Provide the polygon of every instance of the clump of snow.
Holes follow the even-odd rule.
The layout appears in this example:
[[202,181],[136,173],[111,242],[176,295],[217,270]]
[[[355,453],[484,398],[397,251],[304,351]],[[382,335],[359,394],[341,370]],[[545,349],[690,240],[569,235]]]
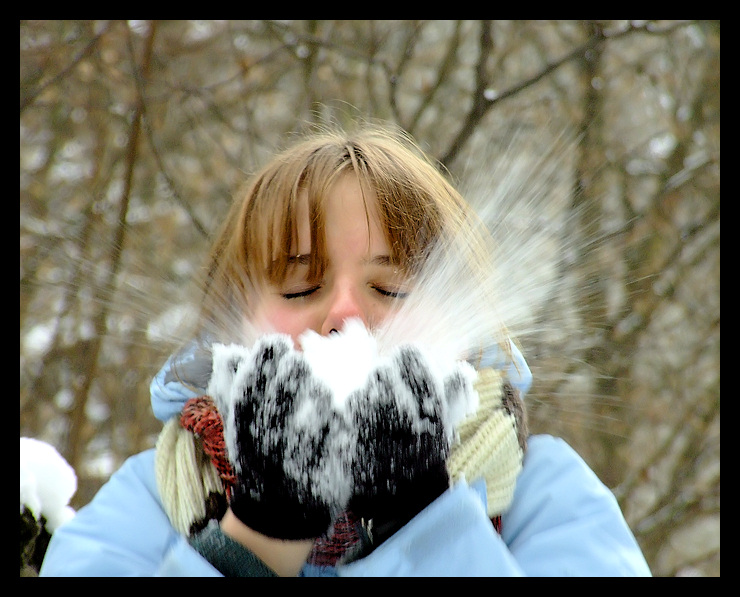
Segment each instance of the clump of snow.
[[[346,320],[341,331],[326,336],[322,336],[310,330],[299,336],[299,342],[313,373],[333,390],[334,405],[342,410],[349,395],[354,391],[366,386],[372,371],[383,367],[395,369],[395,360],[404,344],[380,349],[377,339],[358,318]],[[478,396],[471,388],[478,374],[466,361],[452,359],[442,347],[413,343],[414,347],[428,367],[442,396],[445,383],[457,379],[460,392],[453,392],[448,396],[444,411],[449,413],[448,425],[452,428],[478,408]],[[470,390],[464,391],[463,386]]]
[[46,520],[46,529],[52,534],[62,524],[74,516],[75,511],[68,505],[77,488],[77,478],[74,470],[52,445],[34,438],[20,437],[20,512],[26,506],[38,521],[43,516]]
[[365,384],[372,369],[378,365],[380,361],[376,339],[367,330],[361,320],[353,318],[346,321],[341,332],[323,336],[311,330],[304,332],[298,340],[314,375],[328,384],[333,391],[335,406],[342,408],[346,399],[351,392],[360,388]]

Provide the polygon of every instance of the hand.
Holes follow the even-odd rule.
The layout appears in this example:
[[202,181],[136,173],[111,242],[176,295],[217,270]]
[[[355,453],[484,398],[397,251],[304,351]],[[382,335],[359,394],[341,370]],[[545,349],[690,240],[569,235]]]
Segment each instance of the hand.
[[333,520],[345,507],[351,491],[347,442],[351,441],[344,418],[333,406],[331,393],[327,386],[313,375],[302,353],[295,350],[288,336],[275,334],[262,337],[251,350],[242,346],[213,344],[213,372],[207,389],[223,417],[225,442],[238,479],[233,491],[230,508],[239,520],[252,529],[269,537],[294,540],[318,537],[328,530]]
[[449,456],[456,422],[477,406],[477,395],[473,389],[474,371],[467,363],[457,363],[447,375],[440,375],[418,348],[404,345],[390,362],[375,369],[363,389],[354,393],[348,401],[352,425],[359,431],[354,462],[354,492],[349,507],[356,516],[373,520],[374,542],[379,543],[407,522],[448,488],[450,480],[446,465]]

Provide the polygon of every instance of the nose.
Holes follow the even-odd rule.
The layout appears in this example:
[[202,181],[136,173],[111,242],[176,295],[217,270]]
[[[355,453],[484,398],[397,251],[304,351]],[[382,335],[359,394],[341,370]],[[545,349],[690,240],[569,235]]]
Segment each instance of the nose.
[[342,329],[345,321],[350,318],[359,318],[367,327],[368,323],[367,314],[357,293],[352,288],[337,288],[332,295],[322,326],[321,331],[321,335],[328,335],[333,332],[336,332]]

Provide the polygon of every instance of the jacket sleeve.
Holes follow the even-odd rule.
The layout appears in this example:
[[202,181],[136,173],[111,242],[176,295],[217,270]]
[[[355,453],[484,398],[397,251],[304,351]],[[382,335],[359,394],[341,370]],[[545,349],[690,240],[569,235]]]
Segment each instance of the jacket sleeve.
[[175,531],[161,505],[154,475],[154,451],[150,450],[129,458],[101,489],[89,504],[84,507],[68,522],[57,529],[52,537],[40,571],[40,576],[221,576],[218,572],[188,544],[187,540]]
[[458,483],[434,502],[397,533],[367,557],[340,568],[339,574],[348,576],[650,576],[650,571],[640,549],[626,523],[615,498],[583,461],[564,441],[550,436],[532,436],[529,441],[528,449],[510,510],[504,515],[502,536],[496,533],[486,515],[484,492],[479,484]]

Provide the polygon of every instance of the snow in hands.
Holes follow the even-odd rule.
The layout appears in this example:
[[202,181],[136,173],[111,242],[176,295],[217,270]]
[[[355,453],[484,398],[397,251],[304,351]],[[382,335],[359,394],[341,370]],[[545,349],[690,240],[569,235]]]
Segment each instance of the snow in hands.
[[[333,516],[345,508],[353,494],[370,481],[391,488],[399,486],[394,480],[373,477],[395,475],[410,479],[421,474],[419,468],[448,456],[457,424],[477,410],[479,397],[472,386],[478,374],[466,361],[452,361],[428,347],[410,343],[381,351],[374,337],[359,320],[349,320],[340,333],[324,337],[309,331],[300,336],[297,347],[288,335],[267,334],[250,347],[233,344],[212,345],[212,373],[207,390],[224,418],[224,435],[230,458],[253,500],[263,499],[269,480],[281,475],[283,490],[295,493],[296,504],[319,504],[322,511]],[[367,464],[383,455],[394,455],[395,461],[385,467],[368,468]],[[415,454],[419,462],[404,466],[404,454]]]

